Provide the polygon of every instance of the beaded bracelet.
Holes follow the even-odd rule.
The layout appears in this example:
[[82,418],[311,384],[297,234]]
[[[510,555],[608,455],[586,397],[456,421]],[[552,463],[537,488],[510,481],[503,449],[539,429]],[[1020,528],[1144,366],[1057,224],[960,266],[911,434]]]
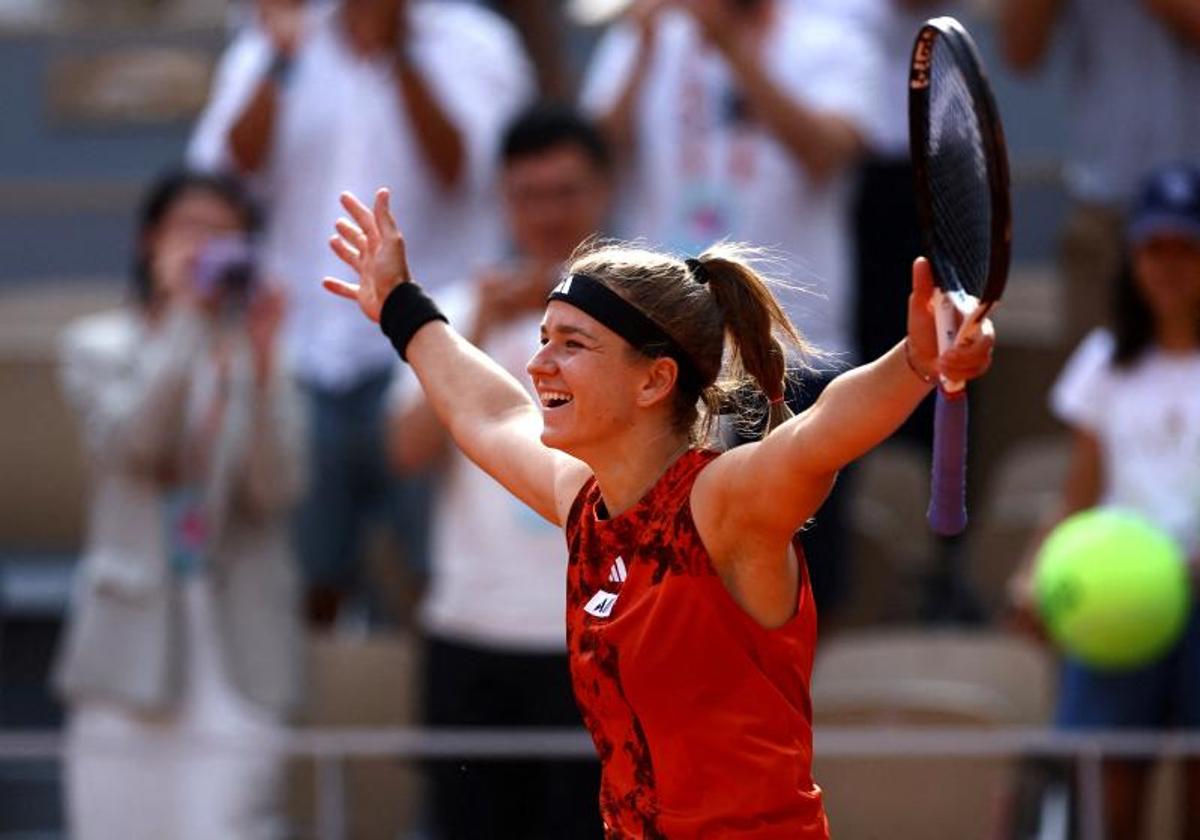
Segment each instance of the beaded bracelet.
[[924,374],[919,370],[912,359],[910,342],[906,336],[904,341],[905,359],[908,366],[919,379],[927,385],[931,385],[935,384],[937,380],[937,376]]

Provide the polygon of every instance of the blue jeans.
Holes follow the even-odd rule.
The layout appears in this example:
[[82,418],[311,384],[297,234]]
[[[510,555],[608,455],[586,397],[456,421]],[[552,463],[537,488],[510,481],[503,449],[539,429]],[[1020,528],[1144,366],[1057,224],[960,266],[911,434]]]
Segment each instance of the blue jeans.
[[1180,639],[1165,657],[1146,667],[1125,671],[1101,671],[1069,659],[1063,662],[1056,717],[1057,726],[1066,729],[1112,728],[1200,728],[1200,605],[1193,604],[1191,616]]
[[362,579],[362,537],[367,525],[381,519],[395,531],[409,564],[422,573],[427,569],[430,480],[426,478],[399,478],[389,473],[384,446],[386,427],[386,396],[392,376],[391,368],[370,376],[347,391],[331,391],[309,384],[304,385],[310,422],[309,446],[311,474],[308,494],[298,508],[294,528],[298,553],[309,586],[351,592]]

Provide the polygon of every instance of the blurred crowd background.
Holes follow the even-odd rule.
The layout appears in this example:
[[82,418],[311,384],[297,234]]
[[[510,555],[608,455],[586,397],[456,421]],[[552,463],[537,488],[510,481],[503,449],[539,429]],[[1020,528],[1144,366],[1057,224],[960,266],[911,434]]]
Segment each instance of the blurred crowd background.
[[[1047,406],[1050,388],[1081,339],[1108,319],[1131,204],[1144,178],[1165,164],[1200,162],[1200,12],[1170,0],[687,0],[616,7],[582,0],[241,0],[0,0],[0,728],[65,733],[64,762],[0,755],[0,837],[318,837],[312,763],[271,758],[287,727],[577,726],[562,650],[562,540],[455,454],[387,342],[318,285],[340,265],[328,250],[340,191],[390,187],[416,275],[465,334],[519,376],[535,345],[541,301],[576,244],[593,234],[638,237],[688,256],[723,235],[773,249],[787,307],[809,339],[828,352],[788,396],[801,409],[843,366],[875,357],[901,338],[910,262],[919,251],[907,156],[906,69],[912,37],[923,18],[953,13],[974,33],[1004,120],[1012,169],[1014,257],[993,371],[973,387],[967,534],[951,541],[933,538],[925,523],[932,413],[924,409],[891,441],[851,468],[805,537],[823,632],[813,689],[819,743],[821,724],[1048,725],[1054,708],[1057,656],[1012,621],[1022,562],[1061,506],[1072,436]],[[372,756],[346,762],[344,838],[596,837],[594,762],[407,761]],[[860,757],[817,758],[838,838],[1066,837],[1032,833],[1046,766],[998,757],[906,760],[906,772]],[[1186,793],[1176,766],[1153,776],[1144,836],[1171,837]],[[122,822],[143,808],[151,832],[138,836]],[[204,738],[239,742],[241,750],[202,752]]]

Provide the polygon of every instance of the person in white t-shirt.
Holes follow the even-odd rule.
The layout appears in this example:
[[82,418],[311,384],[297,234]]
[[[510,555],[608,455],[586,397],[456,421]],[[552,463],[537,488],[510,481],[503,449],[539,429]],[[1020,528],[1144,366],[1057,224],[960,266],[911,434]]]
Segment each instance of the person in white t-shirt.
[[[560,531],[512,496],[450,444],[414,377],[407,373],[392,386],[391,461],[401,472],[426,468],[435,460],[442,464],[433,520],[431,582],[419,614],[428,644],[426,655],[426,723],[433,726],[581,726],[570,683],[564,633],[566,548]],[[502,193],[515,253],[509,261],[487,268],[438,296],[448,316],[489,356],[532,388],[524,369],[536,347],[546,298],[575,247],[602,227],[609,202],[609,155],[599,132],[572,109],[542,104],[517,117],[502,142]],[[455,762],[431,764],[433,824],[440,840],[516,835],[526,840],[600,837],[598,767],[592,762]]]
[[[637,0],[626,17],[604,35],[585,74],[582,105],[597,116],[613,144],[620,167],[617,233],[688,256],[721,239],[755,242],[780,257],[779,275],[793,287],[776,290],[781,302],[807,341],[829,354],[816,365],[827,369],[788,386],[787,402],[797,414],[810,406],[836,372],[854,361],[851,202],[853,175],[872,129],[881,67],[877,41],[828,0],[701,0],[677,5],[654,0]],[[845,593],[847,556],[843,524],[848,476],[843,477],[804,538],[817,603],[827,618]]]
[[298,545],[308,577],[310,618],[321,626],[333,620],[343,596],[356,587],[363,515],[400,498],[398,535],[420,561],[424,485],[396,487],[381,470],[382,402],[394,365],[388,342],[353,315],[321,304],[317,278],[335,269],[336,259],[324,245],[326,224],[342,190],[389,185],[399,214],[413,231],[411,260],[426,284],[434,290],[464,275],[475,263],[498,256],[502,246],[493,187],[494,149],[504,125],[533,93],[533,77],[515,32],[499,16],[472,4],[423,0],[343,0],[335,3],[260,0],[258,25],[248,27],[229,47],[218,69],[213,95],[192,139],[188,158],[196,167],[232,169],[252,176],[265,202],[264,259],[269,271],[289,286],[292,310],[284,330],[290,361],[309,398],[315,482],[298,515]]
[[585,77],[581,103],[601,121],[619,157],[621,176],[617,220],[620,234],[640,237],[679,253],[696,253],[720,238],[754,241],[774,250],[784,261],[791,280],[817,294],[788,296],[789,314],[810,342],[829,352],[851,352],[848,207],[852,172],[863,151],[871,123],[880,57],[874,41],[818,0],[700,0],[680,6],[643,0],[600,41]]
[[[1128,228],[1130,267],[1118,284],[1113,329],[1097,329],[1082,342],[1052,390],[1052,409],[1074,431],[1075,443],[1061,510],[1046,530],[1071,513],[1097,506],[1123,507],[1142,514],[1181,544],[1196,581],[1200,581],[1200,167],[1174,164],[1156,171],[1147,181]],[[1071,660],[1064,661],[1056,719],[1062,728],[1200,728],[1200,609],[1195,609],[1180,641],[1160,662],[1131,671],[1103,672]],[[1109,837],[1138,837],[1149,764],[1142,761],[1106,760],[1105,805]],[[1184,837],[1200,834],[1200,761],[1185,761]],[[1014,578],[1012,592],[1025,621],[1035,616],[1029,565]]]

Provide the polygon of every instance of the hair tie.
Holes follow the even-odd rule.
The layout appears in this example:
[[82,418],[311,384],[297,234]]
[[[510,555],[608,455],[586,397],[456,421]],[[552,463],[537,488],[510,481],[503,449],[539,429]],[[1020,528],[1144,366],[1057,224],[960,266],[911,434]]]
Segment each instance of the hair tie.
[[689,257],[684,261],[687,268],[696,282],[702,285],[707,285],[709,281],[709,275],[703,262],[696,258]]
[[785,399],[784,395],[781,393],[776,396],[770,397],[769,400],[769,405],[773,406],[778,405],[784,403]]

